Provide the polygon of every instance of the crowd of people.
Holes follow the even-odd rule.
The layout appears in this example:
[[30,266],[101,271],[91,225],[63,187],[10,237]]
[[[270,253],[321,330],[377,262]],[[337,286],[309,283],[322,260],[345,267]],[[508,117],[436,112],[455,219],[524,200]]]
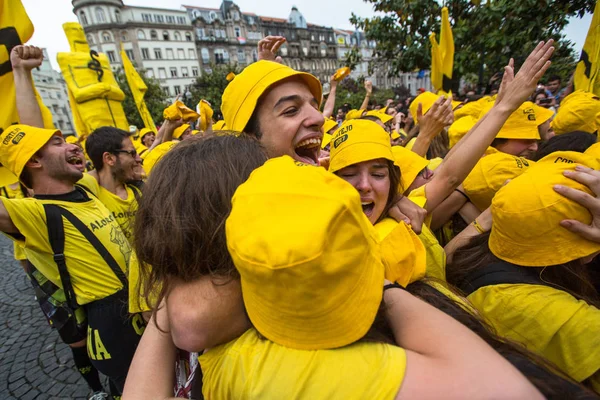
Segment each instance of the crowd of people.
[[[327,95],[316,76],[284,66],[276,52],[286,38],[269,36],[259,41],[259,59],[232,78],[222,95],[220,114],[202,99],[194,111],[178,100],[165,109],[159,131],[132,126],[128,131],[108,126],[97,127],[88,137],[64,138],[59,130],[45,129],[30,73],[43,59],[40,48],[16,45],[11,54],[19,122],[0,133],[0,163],[19,180],[1,188],[0,230],[15,242],[15,257],[29,276],[44,315],[72,351],[74,363],[89,386],[92,400],[109,398],[140,399],[192,398],[197,399],[353,398],[388,399],[420,398],[593,399],[600,395],[600,274],[600,147],[597,138],[600,121],[600,97],[562,84],[559,77],[543,78],[554,50],[553,41],[540,42],[517,71],[512,58],[481,96],[467,90],[463,98],[423,91],[417,97],[372,104],[372,85],[365,81],[365,100],[358,109],[336,108],[336,88],[344,73],[334,75]],[[99,374],[109,377],[110,388],[103,388]]]

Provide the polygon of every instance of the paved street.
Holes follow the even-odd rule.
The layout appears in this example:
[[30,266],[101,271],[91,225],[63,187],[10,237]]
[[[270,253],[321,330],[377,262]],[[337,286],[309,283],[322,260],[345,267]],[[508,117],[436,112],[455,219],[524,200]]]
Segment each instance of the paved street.
[[0,384],[0,399],[86,399],[89,392],[87,385],[74,367],[70,350],[66,345],[61,342],[56,332],[49,327],[34,297],[33,291],[27,277],[13,257],[13,250],[11,242],[0,234]]

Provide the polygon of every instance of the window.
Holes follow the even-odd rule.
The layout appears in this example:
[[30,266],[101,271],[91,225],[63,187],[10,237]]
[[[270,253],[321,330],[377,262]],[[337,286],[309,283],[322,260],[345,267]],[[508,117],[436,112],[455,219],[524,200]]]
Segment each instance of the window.
[[188,49],[188,58],[191,59],[196,59],[196,54],[194,49]]
[[103,42],[111,42],[111,36],[109,32],[103,32],[102,35]]
[[83,26],[88,25],[88,22],[87,17],[84,11],[81,11],[79,15],[80,15],[80,21]]
[[235,34],[236,38],[242,37],[241,36],[241,31],[239,27],[234,27]]
[[156,40],[158,39],[157,32],[155,30],[151,30],[150,33],[151,40]]
[[106,17],[104,11],[99,7],[98,6],[95,10],[95,13],[96,19],[98,23],[102,23],[106,22]]
[[133,60],[134,59],[134,55],[133,50],[130,49],[125,51],[127,56],[130,60]]
[[115,52],[113,51],[107,51],[106,53],[108,58],[111,64],[116,62]]
[[159,14],[154,14],[154,21],[157,23],[164,23],[164,16]]
[[321,45],[321,50],[320,48],[321,56],[324,57],[325,57],[327,53],[327,47],[324,43],[322,44]]
[[177,85],[173,87],[174,89],[174,94],[177,95],[181,94],[181,87],[178,85]]
[[243,64],[247,63],[246,62],[246,58],[245,53],[243,49],[238,49],[237,53],[238,63]]
[[161,49],[155,48],[154,51],[155,59],[162,59],[162,53]]
[[311,34],[311,41],[315,41],[315,37],[314,34]]
[[164,68],[159,68],[158,70],[159,74],[159,78],[162,79],[166,79],[166,69]]
[[225,63],[223,54],[221,52],[217,53],[215,50],[215,63],[218,64],[223,64]]
[[183,25],[187,24],[186,23],[186,21],[185,17],[180,16],[178,17],[177,18],[177,23]]
[[257,62],[258,60],[258,54],[256,49],[253,49],[252,52],[252,56],[253,62]]
[[170,70],[170,76],[173,77],[178,77],[177,68],[175,67],[171,67]]
[[141,14],[142,16],[143,23],[144,22],[150,23],[152,22],[152,18],[151,14],[143,14],[145,13]]
[[179,41],[181,41],[181,36],[179,32],[175,32],[174,35],[174,40]]
[[150,59],[149,52],[148,48],[141,48],[142,59],[144,60],[148,60]]
[[191,42],[192,40],[192,36],[190,32],[187,32],[185,33],[186,41]]
[[88,44],[94,44],[94,39],[92,35],[88,34],[86,37],[88,42]]
[[169,60],[173,60],[174,58],[174,54],[173,49],[167,49],[166,52],[166,58]]
[[207,48],[202,48],[201,51],[201,55],[203,63],[205,63],[205,64],[210,62],[210,58],[209,51]]
[[182,78],[183,77],[187,77],[189,76],[189,72],[187,67],[181,67]]
[[198,67],[194,67],[196,66],[192,67],[192,76],[197,77],[198,75]]
[[178,49],[178,59],[185,59],[185,56],[184,49]]
[[281,54],[281,56],[286,57],[288,54],[288,50],[287,46],[283,45],[285,46],[281,46],[280,50]]
[[143,30],[139,30],[138,29],[137,34],[138,39],[143,40],[147,39],[146,38],[146,36]]
[[170,96],[170,91],[168,86],[166,86],[162,87],[162,88],[164,92],[167,96]]
[[149,78],[154,78],[154,70],[152,68],[148,68],[145,72],[146,76]]
[[115,10],[114,15],[115,13],[115,20],[117,23],[121,23],[121,17],[120,12],[119,10]]
[[198,38],[204,38],[206,37],[204,28],[197,28],[196,30],[196,34]]
[[169,33],[167,31],[163,31],[163,40],[168,41],[170,40]]
[[173,16],[166,16],[166,19],[167,23],[171,24],[175,24],[175,17]]
[[128,41],[128,35],[126,31],[122,31],[121,34],[121,40],[124,41]]

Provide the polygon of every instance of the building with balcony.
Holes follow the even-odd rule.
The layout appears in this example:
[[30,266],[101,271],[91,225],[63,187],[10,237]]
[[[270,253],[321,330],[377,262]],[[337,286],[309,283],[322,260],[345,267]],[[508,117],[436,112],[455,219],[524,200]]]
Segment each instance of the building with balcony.
[[68,96],[66,84],[60,72],[54,70],[51,65],[46,49],[42,48],[44,59],[41,66],[32,70],[32,74],[33,80],[43,102],[52,114],[54,126],[62,132],[65,136],[75,134],[71,111]]
[[73,11],[85,31],[90,48],[106,54],[115,70],[122,67],[120,52],[122,44],[131,61],[149,77],[158,79],[164,91],[172,98],[186,92],[187,87],[193,83],[200,72],[193,29],[187,12],[182,10],[127,6],[120,0],[72,0]]

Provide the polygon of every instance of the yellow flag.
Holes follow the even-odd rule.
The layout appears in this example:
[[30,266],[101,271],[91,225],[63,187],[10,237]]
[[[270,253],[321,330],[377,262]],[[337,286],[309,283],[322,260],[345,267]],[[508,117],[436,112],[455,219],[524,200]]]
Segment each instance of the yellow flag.
[[153,121],[152,117],[147,108],[144,99],[145,92],[147,91],[147,86],[139,75],[138,73],[129,59],[123,47],[121,51],[122,63],[123,61],[125,75],[133,97],[145,127],[157,133],[156,127]]
[[574,90],[584,90],[600,96],[600,80],[598,76],[600,68],[600,2],[597,1],[591,23],[583,48],[580,59],[576,67],[574,78]]
[[433,33],[430,37],[430,41],[432,45],[432,59],[431,76],[432,84],[436,90],[447,93],[451,92],[453,68],[454,50],[454,43],[451,25],[450,26],[448,11],[447,7],[442,7],[442,16],[440,38],[439,45],[437,42]]

